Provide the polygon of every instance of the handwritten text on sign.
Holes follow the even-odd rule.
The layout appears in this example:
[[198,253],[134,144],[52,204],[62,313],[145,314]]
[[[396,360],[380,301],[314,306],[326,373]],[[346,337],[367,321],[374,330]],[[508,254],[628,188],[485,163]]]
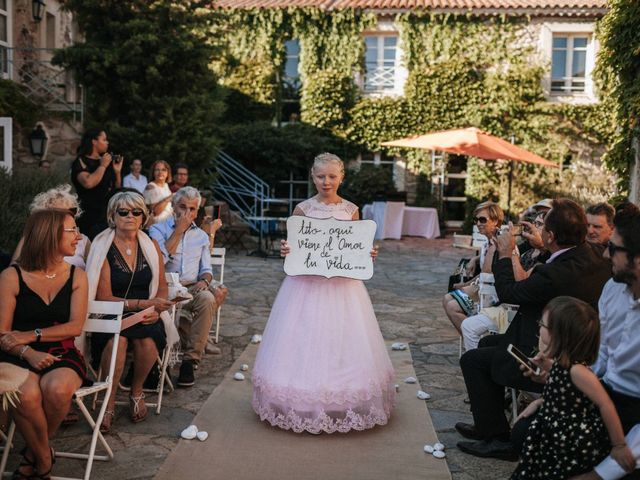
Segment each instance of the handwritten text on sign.
[[330,278],[336,276],[365,280],[371,278],[373,274],[373,262],[370,254],[377,225],[372,220],[350,221],[331,219],[317,219],[301,216],[292,216],[287,221],[287,238],[290,248],[290,253],[285,257],[284,270],[289,275],[318,275]]

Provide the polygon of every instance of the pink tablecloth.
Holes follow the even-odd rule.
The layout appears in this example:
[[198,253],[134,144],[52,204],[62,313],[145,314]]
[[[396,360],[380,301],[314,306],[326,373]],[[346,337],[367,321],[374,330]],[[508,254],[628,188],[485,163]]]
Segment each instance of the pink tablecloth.
[[405,206],[403,212],[402,235],[414,236],[418,236],[432,239],[440,236],[439,222],[438,217],[437,210],[434,208],[408,207]]

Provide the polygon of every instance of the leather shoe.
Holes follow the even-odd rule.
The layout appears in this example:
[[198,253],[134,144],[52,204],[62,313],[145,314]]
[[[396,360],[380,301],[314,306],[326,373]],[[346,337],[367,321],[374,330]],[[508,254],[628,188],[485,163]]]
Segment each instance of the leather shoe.
[[515,451],[512,443],[494,438],[487,440],[483,440],[475,442],[458,442],[457,447],[463,452],[477,457],[488,458],[493,458],[510,461],[518,461],[518,453]]
[[477,440],[483,440],[485,437],[480,434],[476,429],[474,424],[472,424],[461,422],[455,423],[455,428],[458,433],[464,437],[468,439]]

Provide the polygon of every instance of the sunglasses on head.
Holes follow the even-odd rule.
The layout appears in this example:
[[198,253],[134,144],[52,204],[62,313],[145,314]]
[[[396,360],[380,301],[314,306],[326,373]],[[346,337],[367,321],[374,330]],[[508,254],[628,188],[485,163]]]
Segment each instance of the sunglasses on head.
[[118,215],[122,217],[126,217],[131,213],[134,217],[138,217],[142,215],[143,211],[140,209],[117,209],[116,211]]
[[614,256],[617,251],[625,252],[629,252],[629,251],[626,247],[616,245],[610,241],[607,243],[607,247],[608,251],[610,257]]
[[78,213],[78,207],[72,207],[67,209],[70,214],[75,217]]
[[486,224],[488,220],[488,218],[483,216],[477,217],[476,218],[474,215],[473,220],[474,225],[475,223]]

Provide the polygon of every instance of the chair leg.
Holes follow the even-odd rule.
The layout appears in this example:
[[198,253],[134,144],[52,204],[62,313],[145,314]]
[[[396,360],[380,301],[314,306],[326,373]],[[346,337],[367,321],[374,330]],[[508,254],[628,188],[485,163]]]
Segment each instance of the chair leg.
[[511,392],[512,406],[512,415],[511,424],[515,423],[515,421],[518,415],[517,394],[516,389],[512,388],[510,388]]
[[160,414],[163,396],[164,391],[164,387],[165,381],[167,377],[167,367],[171,353],[172,346],[168,346],[163,353],[162,358],[159,358],[160,362],[160,376],[158,388],[158,396],[156,410],[156,414]]
[[217,309],[216,317],[216,321],[215,340],[216,345],[219,341],[219,335],[220,321],[220,317],[221,307],[220,305]]
[[5,443],[2,455],[0,462],[0,479],[5,471],[8,460],[9,455],[11,450],[16,427],[15,422],[11,420],[9,428],[7,432],[6,437]]

